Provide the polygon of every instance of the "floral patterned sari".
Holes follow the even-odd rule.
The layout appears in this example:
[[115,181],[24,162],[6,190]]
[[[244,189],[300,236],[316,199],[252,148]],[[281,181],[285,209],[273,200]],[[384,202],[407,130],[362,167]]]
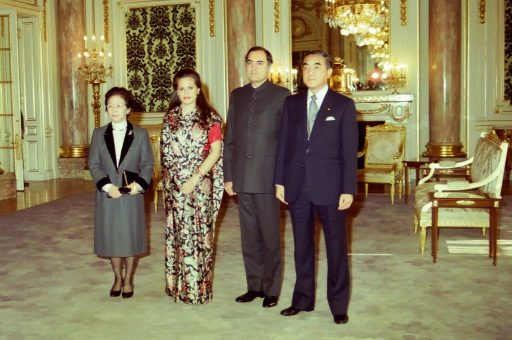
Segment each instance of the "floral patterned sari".
[[[208,155],[209,151],[209,130],[201,128],[197,122],[196,113],[183,117],[179,106],[165,115],[162,131],[161,145],[165,206],[167,221],[165,236],[166,240],[165,262],[166,290],[169,296],[174,297],[175,301],[190,304],[202,304],[210,302],[212,298],[213,260],[215,223],[218,213],[223,193],[223,182],[222,157],[200,181],[191,194],[187,195],[182,193],[180,189],[199,167]],[[215,116],[212,126],[221,123],[221,119]]]

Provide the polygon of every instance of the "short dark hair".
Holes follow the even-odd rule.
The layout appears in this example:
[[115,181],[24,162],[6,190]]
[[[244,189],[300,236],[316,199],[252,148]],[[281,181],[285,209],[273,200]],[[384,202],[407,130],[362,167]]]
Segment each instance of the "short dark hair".
[[318,55],[324,58],[325,62],[326,65],[328,69],[332,69],[333,67],[333,61],[330,55],[326,52],[322,50],[311,50],[313,51],[309,51],[303,56],[303,60],[305,60],[306,57],[310,55]]
[[263,47],[259,46],[252,46],[247,52],[245,56],[245,62],[249,61],[248,60],[248,57],[251,52],[258,51],[262,51],[265,53],[266,57],[268,63],[271,64],[273,63],[273,59],[272,55],[268,50]]
[[121,97],[124,101],[127,108],[133,110],[135,105],[135,101],[133,96],[131,92],[127,89],[123,87],[112,87],[105,95],[105,106],[107,106],[108,101],[112,96],[117,95]]

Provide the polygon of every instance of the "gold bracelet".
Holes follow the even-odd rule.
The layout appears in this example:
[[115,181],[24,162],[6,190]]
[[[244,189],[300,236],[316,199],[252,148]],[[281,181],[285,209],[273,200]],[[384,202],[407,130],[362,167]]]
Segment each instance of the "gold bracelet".
[[200,177],[201,178],[205,177],[204,176],[204,174],[199,170],[201,169],[197,168],[196,172]]

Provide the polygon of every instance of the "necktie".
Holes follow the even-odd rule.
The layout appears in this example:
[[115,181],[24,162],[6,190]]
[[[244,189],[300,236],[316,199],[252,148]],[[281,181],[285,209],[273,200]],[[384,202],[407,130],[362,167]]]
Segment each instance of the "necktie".
[[308,133],[308,138],[311,133],[313,126],[315,120],[318,112],[318,107],[316,101],[317,98],[316,95],[312,95],[308,111],[307,127]]

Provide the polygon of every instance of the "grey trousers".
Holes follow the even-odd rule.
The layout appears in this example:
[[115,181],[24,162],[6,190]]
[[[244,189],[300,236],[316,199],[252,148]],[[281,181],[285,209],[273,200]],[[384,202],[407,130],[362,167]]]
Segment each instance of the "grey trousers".
[[238,201],[241,232],[241,242],[248,290],[262,291],[268,296],[279,296],[281,291],[282,279],[282,273],[280,235],[279,221],[280,213],[280,202],[275,198],[275,194],[268,194],[264,193],[260,194],[237,193]]

